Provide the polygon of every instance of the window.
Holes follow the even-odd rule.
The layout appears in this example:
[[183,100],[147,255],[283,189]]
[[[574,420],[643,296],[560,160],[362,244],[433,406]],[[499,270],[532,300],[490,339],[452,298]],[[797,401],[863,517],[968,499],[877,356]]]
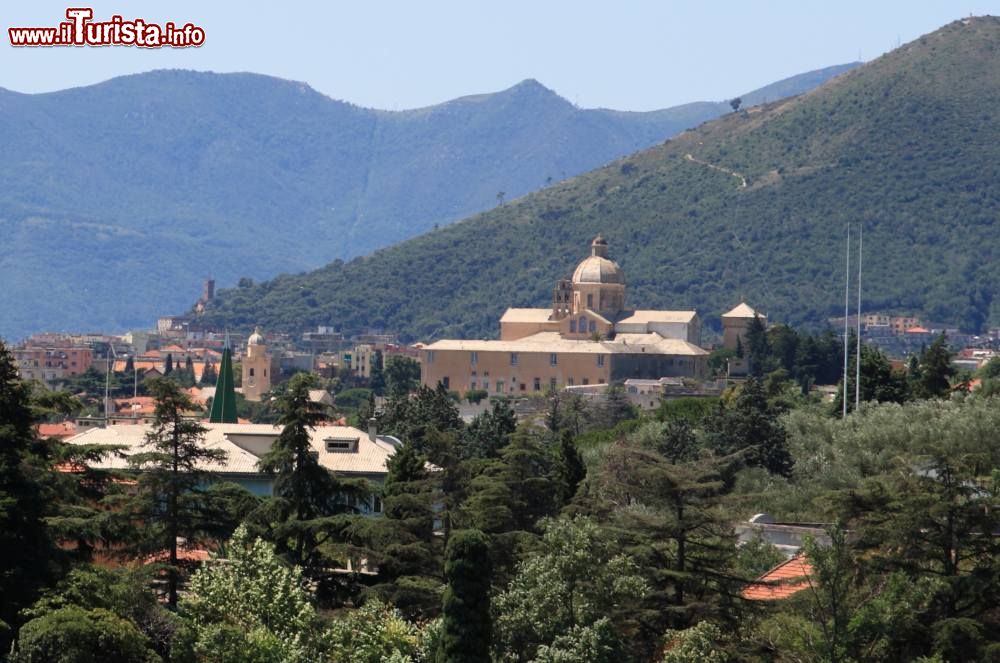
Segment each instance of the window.
[[580,333],[586,333],[586,328],[587,321],[585,317],[581,316],[579,319],[578,328]]
[[605,361],[605,356],[602,354],[598,354],[596,359],[597,363],[597,367],[602,368],[600,367],[604,367]]
[[477,382],[474,380],[470,382],[470,390],[476,390],[477,388]]
[[496,393],[503,393],[504,389],[504,382],[503,380],[499,380],[497,381],[496,382]]
[[574,386],[574,380],[571,376],[569,379],[568,377],[567,385],[570,386]]
[[577,331],[577,324],[576,320],[571,320],[570,323],[570,333],[576,333]]
[[551,367],[556,367],[558,362],[558,360],[557,353],[550,353],[549,362]]
[[267,369],[265,368],[263,372],[263,376],[266,377],[267,377]]
[[519,386],[520,387],[520,391],[526,391],[526,387],[525,383],[520,383]]
[[550,389],[554,392],[555,391],[557,386],[557,382],[555,377],[551,377],[553,378],[550,378],[549,385]]
[[383,510],[383,504],[381,498],[377,496],[373,496],[372,501],[372,513],[381,513]]
[[582,384],[585,385],[589,385],[589,378],[583,378]]
[[449,376],[443,376],[441,381],[443,386],[446,390],[451,388],[450,387],[450,380]]
[[589,322],[589,332],[592,333],[596,332],[596,322],[592,320],[590,321]]
[[474,351],[470,352],[470,362],[473,366],[478,364],[478,353],[477,351]]
[[324,439],[325,447],[327,452],[351,452],[357,450],[358,442],[358,438],[341,438],[329,437]]
[[249,375],[250,377],[254,377],[255,375],[255,369],[252,367],[250,367],[249,370]]
[[541,390],[541,379],[537,377],[535,377],[533,383],[533,390],[537,392]]
[[435,351],[427,351],[427,363],[434,363],[435,355]]
[[513,366],[517,366],[518,364],[518,353],[514,352],[510,353],[510,365]]
[[587,298],[587,307],[589,308],[593,308],[593,295],[588,293]]

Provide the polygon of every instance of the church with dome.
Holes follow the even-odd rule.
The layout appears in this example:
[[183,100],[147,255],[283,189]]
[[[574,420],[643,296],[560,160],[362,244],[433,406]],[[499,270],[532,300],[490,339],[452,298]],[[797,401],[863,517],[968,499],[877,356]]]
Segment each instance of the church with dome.
[[631,309],[627,306],[625,276],[619,265],[610,258],[608,242],[600,235],[591,242],[591,254],[578,264],[571,279],[562,279],[555,285],[550,308],[509,308],[500,319],[500,340],[439,340],[422,348],[422,383],[431,387],[439,383],[459,393],[483,388],[491,395],[512,395],[577,385],[614,383],[633,378],[689,377],[700,378],[706,376],[708,352],[700,347],[701,325],[696,311]]

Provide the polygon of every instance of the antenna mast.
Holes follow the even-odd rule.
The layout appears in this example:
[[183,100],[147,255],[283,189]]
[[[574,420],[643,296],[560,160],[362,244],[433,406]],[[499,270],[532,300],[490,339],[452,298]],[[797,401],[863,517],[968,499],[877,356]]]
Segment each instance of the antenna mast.
[[846,259],[845,278],[845,289],[844,342],[844,358],[842,396],[842,417],[846,419],[847,413],[848,384],[847,379],[848,374],[849,338],[849,297],[850,263],[850,222],[847,226]]
[[859,224],[858,276],[857,320],[857,343],[856,362],[855,411],[859,410],[860,404],[861,364],[861,305],[862,283],[863,234],[863,224]]

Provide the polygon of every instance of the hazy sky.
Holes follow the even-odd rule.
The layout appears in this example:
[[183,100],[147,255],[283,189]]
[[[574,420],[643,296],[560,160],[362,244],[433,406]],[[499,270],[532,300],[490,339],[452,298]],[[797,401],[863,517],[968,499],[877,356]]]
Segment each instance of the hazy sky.
[[[3,30],[0,51],[0,87],[23,92],[38,92],[94,83],[114,76],[160,68],[183,68],[224,72],[250,71],[303,81],[326,95],[365,106],[392,109],[419,107],[467,94],[500,90],[526,78],[535,78],[579,106],[647,110],[697,100],[722,100],[796,73],[858,59],[871,60],[895,46],[970,14],[1000,14],[1000,0],[684,0],[635,1],[547,0],[470,0],[281,2],[200,0],[54,2],[5,0],[0,11]],[[206,44],[198,49],[78,48],[11,48],[5,30],[12,26],[53,26],[63,19],[66,6],[93,6],[95,18],[107,20],[114,14],[156,22],[194,23],[206,29]]]

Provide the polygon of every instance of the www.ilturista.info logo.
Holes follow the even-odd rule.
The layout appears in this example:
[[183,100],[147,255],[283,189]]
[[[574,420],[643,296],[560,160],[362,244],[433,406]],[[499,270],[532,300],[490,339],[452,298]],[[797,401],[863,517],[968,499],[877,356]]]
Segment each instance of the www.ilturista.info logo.
[[180,26],[171,21],[162,25],[139,18],[128,20],[119,15],[113,15],[109,21],[93,22],[93,8],[68,8],[65,13],[67,20],[54,27],[10,27],[8,32],[11,45],[17,47],[90,46],[132,46],[148,48],[170,47],[175,48],[200,47],[205,41],[205,29],[190,23]]

